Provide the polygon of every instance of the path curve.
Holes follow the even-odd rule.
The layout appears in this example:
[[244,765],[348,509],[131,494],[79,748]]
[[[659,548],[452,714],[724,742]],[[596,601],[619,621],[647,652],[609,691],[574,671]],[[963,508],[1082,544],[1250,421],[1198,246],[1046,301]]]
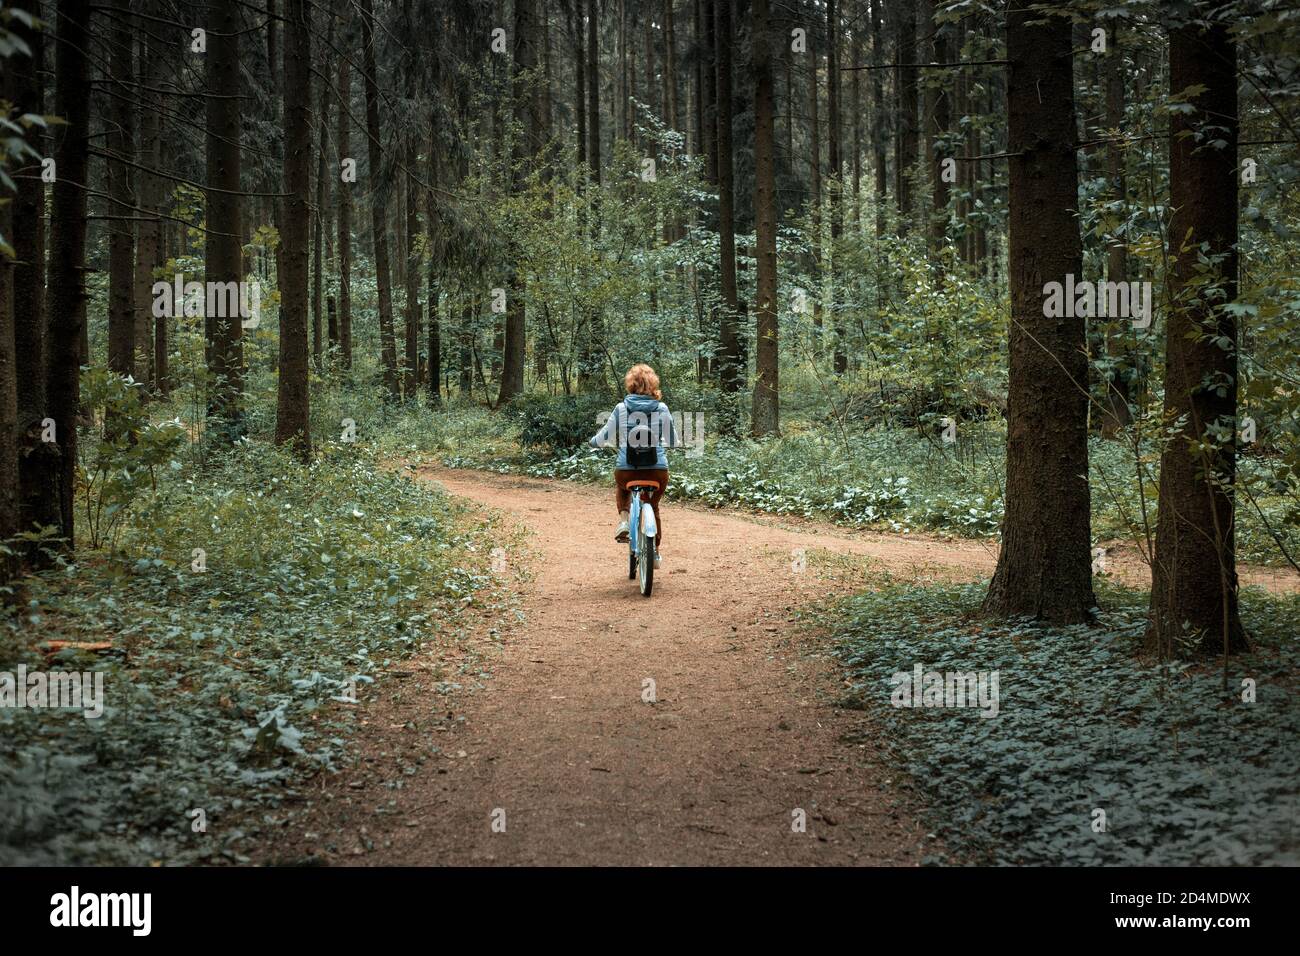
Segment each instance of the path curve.
[[[626,577],[626,547],[613,542],[612,488],[428,467],[420,475],[525,527],[524,551],[506,558],[529,569],[522,583],[524,621],[490,644],[483,690],[454,699],[455,712],[421,680],[380,681],[381,692],[366,702],[357,768],[320,779],[318,792],[282,821],[282,831],[260,854],[264,861],[418,865],[918,864],[933,848],[905,782],[885,760],[867,714],[833,706],[841,678],[821,648],[792,622],[794,608],[852,583],[795,567],[798,549],[867,556],[871,565],[912,581],[977,579],[992,574],[997,552],[991,543],[851,531],[821,523],[712,510],[669,501],[664,518],[664,562],[648,601]],[[1135,555],[1116,554],[1115,573],[1132,584],[1149,578]],[[454,665],[443,650],[438,660],[403,664],[403,678]],[[1243,579],[1271,579],[1271,572],[1251,571]],[[806,832],[791,827],[802,811]]]

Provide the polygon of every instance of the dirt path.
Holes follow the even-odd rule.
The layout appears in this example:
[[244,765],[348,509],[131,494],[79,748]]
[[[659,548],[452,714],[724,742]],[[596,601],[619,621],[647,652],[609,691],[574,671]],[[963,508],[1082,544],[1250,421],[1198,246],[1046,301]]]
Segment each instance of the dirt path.
[[[532,576],[523,586],[524,622],[490,645],[483,690],[454,699],[454,713],[419,680],[392,680],[393,689],[368,702],[358,769],[322,779],[320,793],[285,820],[283,834],[260,853],[263,860],[382,864],[917,864],[934,846],[916,820],[915,805],[878,752],[866,714],[832,706],[834,670],[789,622],[794,608],[838,586],[814,568],[796,572],[797,549],[869,556],[873,565],[911,579],[969,579],[990,574],[997,554],[989,543],[856,533],[830,527],[667,504],[663,563],[648,602],[626,577],[626,548],[613,542],[612,490],[566,483],[439,469],[422,473],[455,494],[504,513],[527,528],[523,552],[506,557]],[[455,663],[445,660],[406,664],[402,678]],[[1117,574],[1139,579],[1145,570],[1117,554]],[[798,810],[806,814],[806,833],[791,832]]]

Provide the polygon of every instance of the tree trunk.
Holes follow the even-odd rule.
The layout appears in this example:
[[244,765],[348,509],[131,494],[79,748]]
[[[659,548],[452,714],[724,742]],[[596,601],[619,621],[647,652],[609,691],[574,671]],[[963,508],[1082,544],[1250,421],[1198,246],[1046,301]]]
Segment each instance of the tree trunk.
[[400,400],[400,382],[398,374],[392,304],[388,236],[387,188],[380,183],[382,156],[378,84],[377,80],[373,0],[361,0],[363,58],[370,185],[371,189],[371,219],[376,277],[379,305],[379,322],[384,381],[389,397],[394,400]]
[[715,0],[702,0],[702,7],[704,31],[704,48],[702,52],[704,83],[704,134],[707,138],[707,143],[701,143],[706,159],[706,176],[708,183],[717,185],[717,173],[718,161],[716,129],[717,125],[717,77],[716,62],[717,50]]
[[[1108,327],[1106,333],[1106,350],[1112,361],[1110,376],[1107,383],[1102,426],[1103,436],[1112,437],[1131,422],[1129,381],[1125,376],[1130,370],[1131,358],[1117,329]],[[1124,123],[1124,86],[1125,80],[1124,55],[1119,43],[1119,32],[1117,27],[1109,51],[1105,87],[1106,129],[1119,129]],[[1119,143],[1112,142],[1107,145],[1107,171],[1116,201],[1126,211],[1127,197],[1123,149]],[[1119,237],[1110,237],[1107,248],[1107,279],[1113,283],[1127,282],[1127,244]]]
[[[7,541],[20,530],[19,483],[18,467],[19,443],[15,333],[14,261],[8,251],[0,250],[0,541]],[[6,187],[0,193],[0,234],[8,241],[13,234],[13,206],[9,191]],[[19,566],[15,556],[0,552],[0,586],[7,585]],[[0,589],[0,604],[9,605],[14,603],[12,593]],[[11,83],[10,77],[6,74],[0,94],[8,99]],[[7,71],[12,71],[14,64],[6,64]]]
[[132,179],[134,156],[134,127],[132,82],[134,71],[132,16],[128,7],[120,2],[111,13],[109,95],[107,99],[106,142],[108,152],[114,157],[106,161],[107,189],[113,201],[109,206],[110,215],[123,218],[109,220],[108,368],[125,377],[135,376],[136,319],[134,301],[136,291],[135,274],[134,212],[135,198]]
[[1044,15],[1024,0],[1014,0],[1007,14],[1007,103],[1009,170],[1009,241],[1011,300],[1005,507],[1000,554],[983,610],[993,616],[1029,616],[1061,624],[1089,621],[1095,602],[1091,579],[1090,491],[1088,486],[1086,319],[1045,316],[1045,284],[1080,275],[1082,250],[1076,213],[1078,181],[1070,22],[1065,17]]
[[79,379],[81,360],[81,345],[86,319],[85,260],[87,197],[84,185],[87,181],[88,164],[90,79],[88,65],[90,0],[58,0],[55,57],[55,114],[63,118],[64,124],[54,129],[56,144],[53,156],[58,174],[52,189],[49,272],[49,308],[46,413],[54,422],[59,454],[56,486],[43,491],[58,502],[59,524],[65,551],[75,547],[74,493],[77,461],[77,421],[80,403]]
[[[328,230],[327,213],[327,152],[328,142],[329,84],[323,71],[319,90],[317,124],[317,170],[315,186],[315,202],[313,256],[314,273],[312,291],[312,357],[315,368],[319,371],[323,366],[323,343],[322,316],[324,277],[323,239]],[[322,59],[322,64],[327,63],[332,52],[334,33],[334,16],[327,12],[328,21],[326,54]]]
[[[720,321],[720,384],[724,393],[734,395],[743,387],[744,371],[740,363],[739,323],[734,230],[734,165],[732,141],[732,48],[733,38],[731,10],[733,0],[715,0],[715,33],[717,44],[717,119],[720,267],[722,302]],[[722,427],[725,432],[733,434],[738,427],[734,409],[724,411]]]
[[277,444],[291,443],[298,457],[307,462],[311,459],[309,404],[308,279],[311,212],[311,19],[307,0],[285,0],[286,23],[292,28],[285,31],[283,106],[286,134],[284,165],[284,189],[288,194],[283,225],[278,393],[275,440]]
[[673,8],[675,0],[664,0],[664,20],[663,25],[665,50],[663,88],[665,114],[669,128],[679,130],[682,126],[679,115],[676,46]]
[[[23,356],[16,368],[20,529],[60,525],[60,500],[51,490],[58,488],[60,461],[56,445],[40,441],[41,422],[47,415],[47,355],[45,182],[38,175],[18,179],[12,210],[12,242],[15,252],[13,291],[15,326],[15,356]],[[38,77],[45,65],[45,31],[28,27],[14,17],[7,27],[32,50],[31,68],[5,71],[2,96],[12,102],[19,113],[46,114],[45,89]],[[27,130],[28,142],[39,155],[47,155],[47,133],[38,126]],[[14,7],[38,16],[38,0],[19,0]],[[33,564],[43,563],[43,552],[30,548],[27,556]]]
[[352,216],[353,210],[352,189],[354,184],[342,180],[342,162],[355,159],[351,154],[349,109],[351,86],[351,76],[348,56],[341,56],[339,64],[338,77],[339,115],[338,126],[338,162],[332,175],[337,176],[338,218],[339,294],[339,311],[338,316],[341,366],[349,373],[352,368],[353,351],[352,340],[351,271],[352,261]]
[[[1224,305],[1236,299],[1238,260],[1238,133],[1237,50],[1224,20],[1214,19],[1204,29],[1192,22],[1170,32],[1170,91],[1201,90],[1188,100],[1194,111],[1173,113],[1170,120],[1170,294],[1171,307],[1166,329],[1164,421],[1179,430],[1161,454],[1159,500],[1147,649],[1162,656],[1243,652],[1250,648],[1238,615],[1238,582],[1235,564],[1235,502],[1238,368],[1236,321]],[[1198,15],[1209,15],[1217,4],[1198,4]],[[1207,258],[1216,264],[1207,277],[1203,267]]]
[[768,0],[751,0],[753,56],[755,127],[755,204],[757,259],[757,280],[756,327],[757,341],[756,374],[752,404],[752,434],[757,438],[777,434],[779,429],[779,408],[776,228],[775,193],[774,82],[771,55],[772,27]]
[[575,86],[574,112],[576,123],[576,137],[577,159],[579,167],[588,162],[588,152],[585,30],[583,10],[579,9],[571,24],[575,47],[574,64]]
[[[427,270],[428,336],[428,382],[430,399],[435,405],[441,402],[441,382],[440,293],[437,258],[431,250],[428,260]],[[437,187],[439,167],[438,154],[439,142],[436,112],[431,115],[429,152],[427,166],[429,189],[426,193],[427,234],[431,244],[438,234],[438,225],[435,219],[437,209],[434,192]]]
[[860,78],[862,74],[862,38],[863,30],[860,6],[864,0],[853,0],[850,16],[852,27],[851,64],[853,68],[851,78],[851,101],[853,153],[851,166],[852,170],[852,187],[855,224],[861,225],[861,156],[862,122],[861,85]]
[[916,7],[910,0],[899,0],[896,10],[896,61],[899,65],[895,71],[896,94],[895,187],[899,216],[898,234],[908,235],[914,210],[913,178],[918,151],[918,71],[912,64],[917,63],[916,22]]
[[[522,91],[522,76],[534,73],[538,64],[538,27],[535,0],[514,0],[514,64],[516,80],[515,120],[518,131],[514,144],[515,181],[511,188],[522,192],[524,185],[523,165],[536,149],[542,128],[541,105],[536,90]],[[523,275],[513,266],[509,269],[510,286],[506,312],[503,362],[498,404],[505,404],[524,391],[526,356],[525,297]]]
[[871,0],[872,8],[872,110],[871,136],[874,159],[876,213],[875,218],[875,234],[879,239],[884,233],[887,191],[886,119],[884,105],[884,37],[883,0]]
[[588,157],[594,181],[598,186],[601,180],[601,152],[599,98],[599,54],[598,9],[597,0],[587,0],[587,42],[586,51],[587,61],[585,74],[587,81],[588,111],[587,125],[589,138]]
[[808,37],[809,80],[808,84],[811,152],[810,158],[811,210],[811,223],[812,235],[809,273],[812,284],[813,330],[813,355],[820,357],[822,344],[822,302],[823,284],[821,276],[822,236],[822,182],[818,79],[819,54],[815,45],[814,32],[810,29]]
[[830,304],[833,320],[834,341],[833,350],[833,372],[841,376],[847,369],[847,354],[845,348],[841,313],[836,304],[837,292],[835,255],[842,230],[843,173],[841,151],[839,42],[841,31],[837,0],[827,0],[827,52],[828,74],[827,82],[828,146],[828,165],[831,178],[828,187],[828,213],[830,217],[830,246],[827,257],[830,291]]
[[[210,290],[243,280],[240,169],[241,165],[238,36],[242,24],[238,0],[213,0],[209,7],[206,85],[210,95],[207,101],[207,224],[209,231],[205,246],[205,277]],[[229,441],[242,436],[244,430],[242,404],[243,378],[242,326],[238,310],[224,316],[204,315],[210,355],[209,367],[213,380],[209,401],[208,414]]]
[[[932,149],[927,159],[930,165],[932,196],[928,238],[931,258],[942,274],[942,254],[948,243],[948,210],[951,194],[951,185],[946,177],[945,164],[954,154],[949,140],[952,122],[952,104],[946,85],[934,86],[933,109],[930,120]],[[932,22],[929,27],[934,31],[933,60],[940,63],[953,61],[951,34],[952,24],[936,24]]]
[[[141,351],[140,377],[162,395],[168,394],[168,319],[166,315],[154,317],[151,309],[154,272],[163,264],[162,221],[159,216],[165,200],[166,184],[161,178],[141,168],[137,173],[137,203],[146,218],[138,224],[135,303],[139,316],[138,328],[141,332],[137,345]],[[140,84],[136,91],[140,106],[140,134],[139,153],[141,165],[161,170],[163,162],[162,156],[164,95],[155,91],[161,86],[163,55],[152,35],[158,30],[154,22],[142,19]],[[148,0],[143,6],[143,13],[151,17],[159,14],[158,0]]]
[[[593,242],[599,237],[600,223],[599,189],[601,181],[601,153],[599,91],[599,45],[597,0],[587,0],[587,72],[589,159],[595,189],[592,195],[591,226]],[[602,379],[604,338],[603,316],[593,309],[587,316],[587,337],[583,344],[584,354],[580,369],[580,387],[589,388]]]

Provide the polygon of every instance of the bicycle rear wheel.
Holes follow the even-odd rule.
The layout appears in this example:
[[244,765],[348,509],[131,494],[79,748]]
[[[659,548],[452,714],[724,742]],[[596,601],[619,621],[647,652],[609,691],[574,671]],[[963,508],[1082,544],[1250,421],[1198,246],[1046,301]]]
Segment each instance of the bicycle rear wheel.
[[644,525],[645,521],[644,516],[645,510],[643,507],[640,525],[637,530],[639,545],[637,556],[637,565],[640,593],[647,598],[651,596],[653,585],[654,563],[654,538],[646,534]]

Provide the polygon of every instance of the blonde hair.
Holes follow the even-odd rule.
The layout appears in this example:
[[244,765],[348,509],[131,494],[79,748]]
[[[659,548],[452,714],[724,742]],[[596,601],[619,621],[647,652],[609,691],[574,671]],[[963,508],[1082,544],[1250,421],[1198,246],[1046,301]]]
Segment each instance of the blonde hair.
[[662,400],[659,377],[652,367],[644,363],[638,363],[630,368],[626,373],[624,382],[626,391],[630,394],[636,394],[650,396],[658,400]]

